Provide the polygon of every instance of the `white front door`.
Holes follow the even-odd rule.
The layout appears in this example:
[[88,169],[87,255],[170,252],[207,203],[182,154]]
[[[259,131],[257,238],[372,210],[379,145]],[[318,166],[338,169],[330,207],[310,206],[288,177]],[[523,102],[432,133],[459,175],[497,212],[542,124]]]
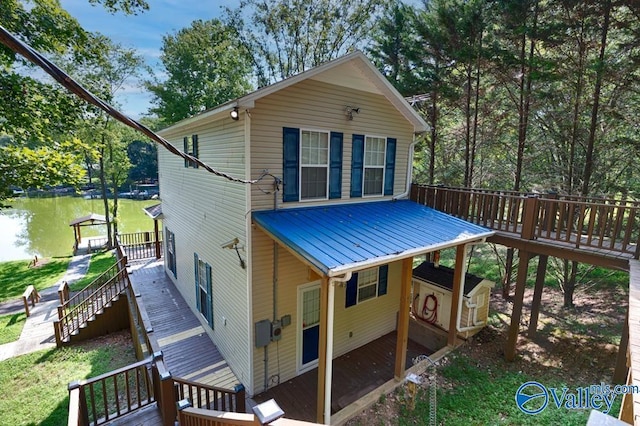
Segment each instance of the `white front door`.
[[298,344],[297,369],[299,374],[316,367],[318,363],[320,308],[320,282],[315,282],[298,287]]

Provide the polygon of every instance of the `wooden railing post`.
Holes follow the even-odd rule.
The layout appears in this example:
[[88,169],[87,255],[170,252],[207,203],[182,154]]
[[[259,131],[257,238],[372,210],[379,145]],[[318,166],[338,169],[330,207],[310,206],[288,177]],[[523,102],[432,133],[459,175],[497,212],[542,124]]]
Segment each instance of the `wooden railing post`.
[[236,393],[236,404],[234,412],[243,413],[246,411],[246,393],[244,385],[240,384],[239,384],[233,389]]
[[[68,388],[70,396],[70,411],[69,416],[71,419],[72,413],[75,417],[76,413],[75,411],[77,407],[77,425],[89,425],[88,411],[84,389],[77,380],[69,384]],[[71,412],[73,409],[73,413]]]
[[156,400],[161,412],[164,426],[174,426],[177,417],[176,398],[174,387],[174,382],[171,373],[165,369],[162,352],[156,352],[153,356],[153,371],[154,391],[156,396]]
[[536,232],[536,227],[538,222],[539,204],[537,195],[528,195],[524,200],[523,214],[521,234],[521,238],[528,240],[534,239]]
[[184,418],[183,411],[184,410],[192,407],[192,405],[189,399],[185,398],[175,403],[177,414],[178,420],[178,424],[186,424],[186,419]]

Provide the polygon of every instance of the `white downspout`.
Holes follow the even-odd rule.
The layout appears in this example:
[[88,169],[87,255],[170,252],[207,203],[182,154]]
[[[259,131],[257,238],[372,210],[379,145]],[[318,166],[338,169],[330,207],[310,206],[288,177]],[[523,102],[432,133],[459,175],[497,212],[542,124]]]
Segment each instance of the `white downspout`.
[[328,281],[328,302],[327,325],[327,334],[325,380],[324,420],[324,424],[329,425],[331,420],[331,397],[332,375],[333,341],[333,333],[335,302],[335,285],[339,282],[346,282],[350,280],[352,276],[352,272],[347,272],[341,277],[330,278]]
[[414,150],[417,143],[415,139],[415,134],[413,142],[409,145],[407,170],[406,185],[405,192],[393,197],[393,200],[402,199],[407,198],[411,190],[411,186],[413,165]]

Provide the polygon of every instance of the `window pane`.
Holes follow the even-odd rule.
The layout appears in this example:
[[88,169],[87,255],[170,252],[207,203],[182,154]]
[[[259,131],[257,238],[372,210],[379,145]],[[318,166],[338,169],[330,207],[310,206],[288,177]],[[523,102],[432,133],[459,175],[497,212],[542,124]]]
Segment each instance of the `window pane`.
[[207,295],[206,290],[204,290],[201,286],[200,291],[200,296],[199,294],[200,300],[200,311],[203,315],[207,316],[207,306],[208,308]]
[[303,293],[303,327],[309,327],[319,323],[320,307],[319,298],[320,300],[320,289],[309,290]]
[[301,154],[301,165],[328,165],[328,152],[329,148],[328,141],[328,134],[326,133],[306,131],[302,131]]
[[327,167],[301,167],[301,199],[327,198]]
[[372,268],[358,273],[358,302],[360,302],[373,298],[377,296],[378,272],[378,268]]
[[385,152],[385,139],[383,138],[367,137],[365,145],[365,166],[384,166]]
[[383,174],[384,170],[381,168],[365,168],[364,173],[364,178],[363,195],[382,195],[383,183]]

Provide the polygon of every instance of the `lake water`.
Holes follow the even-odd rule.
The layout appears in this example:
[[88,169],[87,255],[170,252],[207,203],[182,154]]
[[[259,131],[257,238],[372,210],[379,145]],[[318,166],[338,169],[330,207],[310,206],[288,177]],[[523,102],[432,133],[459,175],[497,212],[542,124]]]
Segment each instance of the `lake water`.
[[[94,213],[104,215],[103,203],[101,199],[84,199],[80,197],[55,197],[53,198],[19,198],[6,202],[13,208],[0,210],[0,261],[28,259],[34,256],[45,257],[66,256],[71,255],[74,242],[73,228],[69,224],[72,220]],[[140,200],[121,199],[118,203],[118,228],[120,233],[129,233],[145,231],[153,231],[153,220],[144,213],[143,208],[158,203],[158,200]],[[91,236],[106,235],[106,226],[82,226],[82,237]]]

